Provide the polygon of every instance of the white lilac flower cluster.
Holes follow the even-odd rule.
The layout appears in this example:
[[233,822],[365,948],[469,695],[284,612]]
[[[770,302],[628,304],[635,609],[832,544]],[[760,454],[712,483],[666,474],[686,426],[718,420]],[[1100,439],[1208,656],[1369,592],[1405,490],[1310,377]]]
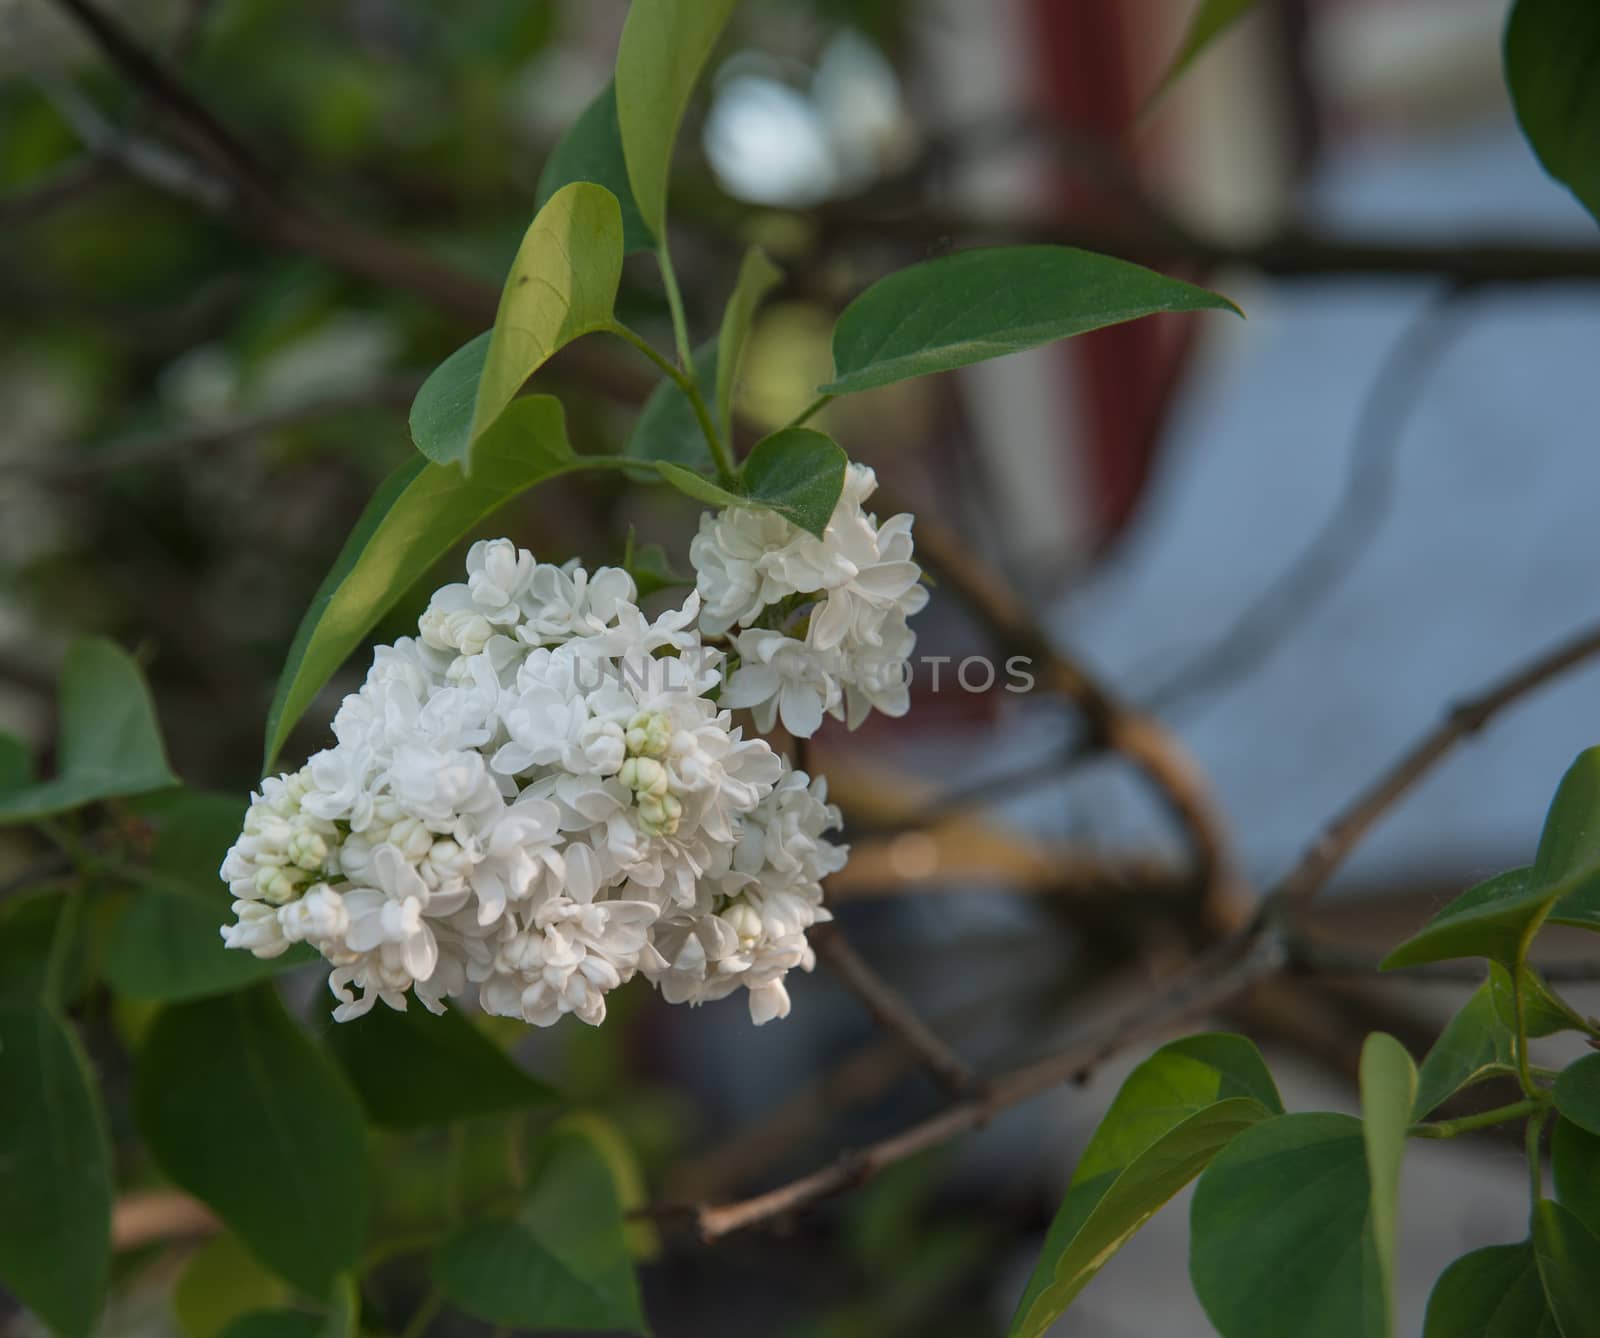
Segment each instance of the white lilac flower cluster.
[[336,743],[297,772],[265,781],[220,872],[235,898],[224,942],[267,958],[305,941],[329,960],[338,1021],[362,1016],[378,999],[399,1010],[409,990],[433,1012],[474,988],[484,1010],[547,1026],[568,1013],[598,1025],[610,990],[641,973],[671,1002],[703,1003],[744,988],[755,1023],[787,1015],[786,972],[815,963],[805,931],[828,917],[820,881],[845,863],[846,849],[825,835],[841,821],[821,779],[812,779],[734,722],[733,708],[748,706],[764,730],[778,714],[792,733],[809,735],[845,699],[852,728],[871,706],[898,715],[907,706],[903,681],[888,689],[865,666],[910,652],[906,615],[923,603],[905,515],[879,526],[860,506],[875,484],[870,470],[854,467],[822,540],[770,513],[737,509],[706,520],[692,550],[700,587],[680,607],[648,619],[627,571],[544,565],[506,539],[477,543],[468,556],[466,581],[436,591],[414,637],[378,649],[363,688],[345,699],[332,724]]

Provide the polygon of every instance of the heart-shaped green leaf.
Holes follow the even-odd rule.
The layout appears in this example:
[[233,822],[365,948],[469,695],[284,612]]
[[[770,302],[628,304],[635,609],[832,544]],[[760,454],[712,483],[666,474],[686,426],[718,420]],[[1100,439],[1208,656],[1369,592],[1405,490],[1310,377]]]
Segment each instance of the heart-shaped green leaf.
[[394,472],[369,503],[301,621],[268,717],[265,769],[270,769],[291,728],[326,682],[378,621],[439,558],[489,515],[539,481],[582,466],[568,444],[562,407],[554,397],[538,395],[516,399],[477,448],[477,465],[470,477],[457,468],[413,459]]
[[1196,1293],[1222,1338],[1380,1338],[1386,1331],[1383,1277],[1372,1230],[1371,1191],[1361,1122],[1348,1116],[1328,1113],[1287,1114],[1258,1124],[1236,1137],[1201,1175],[1192,1204],[1190,1274]]
[[1514,1034],[1498,1012],[1490,984],[1480,987],[1447,1025],[1421,1064],[1412,1119],[1423,1119],[1455,1093],[1486,1077],[1515,1071]]
[[658,238],[664,237],[668,182],[673,149],[690,94],[732,10],[736,0],[632,0],[620,39],[615,74],[617,113],[628,178],[645,225]]
[[153,1156],[174,1182],[208,1204],[262,1261],[311,1296],[328,1295],[338,1274],[356,1265],[364,1238],[367,1196],[367,1157],[360,1107],[335,1067],[292,1022],[268,986],[166,1008],[154,1022],[138,1058],[134,1102],[137,1124]]
[[168,765],[152,702],[138,665],[108,639],[92,638],[75,642],[66,655],[61,684],[60,729],[57,747],[58,775],[51,781],[31,782],[15,748],[8,748],[9,785],[0,792],[0,825],[41,819],[105,799],[138,795],[178,784]]
[[488,1322],[517,1328],[645,1332],[646,1325],[624,1236],[624,1222],[617,1190],[603,1154],[582,1131],[562,1128],[547,1141],[543,1162],[514,1219],[480,1222],[467,1227],[441,1246],[434,1263],[435,1280],[445,1296],[463,1310]]
[[1600,7],[1587,0],[1514,0],[1506,26],[1503,51],[1506,82],[1520,127],[1547,172],[1570,189],[1594,217],[1600,221]]
[[437,1016],[417,1007],[400,1012],[381,1008],[355,1024],[329,1023],[324,1033],[325,1042],[353,1084],[373,1122],[387,1128],[417,1128],[463,1118],[553,1103],[559,1098],[553,1089],[524,1072],[461,1014],[453,1010]]
[[1531,1240],[1517,1244],[1493,1246],[1476,1250],[1456,1260],[1440,1275],[1429,1297],[1422,1338],[1561,1338],[1546,1301]]
[[576,120],[550,154],[537,184],[536,201],[541,208],[559,189],[575,181],[591,182],[608,190],[619,200],[624,253],[653,249],[657,241],[640,212],[628,178],[619,125],[614,84],[609,82]]
[[1237,310],[1225,297],[1121,260],[1060,245],[976,249],[924,262],[889,275],[858,296],[840,316],[832,336],[836,378],[820,390],[835,395],[857,392],[1022,351],[1088,331],[1158,313],[1210,309]]
[[99,1100],[87,1062],[68,1026],[46,1007],[0,1007],[0,1205],[0,1281],[52,1328],[67,1338],[88,1338],[98,1320],[109,1273],[112,1194],[110,1151]]
[[801,528],[821,537],[841,496],[848,460],[844,450],[822,433],[806,428],[787,428],[758,441],[741,467],[741,484],[747,501],[772,509]]

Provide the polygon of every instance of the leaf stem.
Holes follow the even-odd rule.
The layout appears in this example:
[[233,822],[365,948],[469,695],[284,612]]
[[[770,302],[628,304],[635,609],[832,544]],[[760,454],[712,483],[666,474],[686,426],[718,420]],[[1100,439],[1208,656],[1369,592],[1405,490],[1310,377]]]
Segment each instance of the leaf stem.
[[426,1295],[399,1334],[399,1338],[422,1338],[432,1320],[437,1316],[443,1305],[443,1297],[438,1288],[434,1286]]
[[[693,373],[692,361],[687,372],[669,360],[637,332],[619,322],[614,322],[604,328],[609,332],[622,339],[640,352],[671,378],[688,400],[715,462],[720,483],[731,490],[736,482],[736,467],[729,445],[715,428],[708,407]],[[582,457],[588,461],[601,457]],[[629,461],[636,464],[649,462]]]
[[676,347],[680,365],[685,373],[692,376],[693,364],[684,305],[667,243],[664,238],[658,245],[656,253],[671,316]]
[[1549,1106],[1544,1106],[1529,1118],[1525,1132],[1525,1146],[1528,1162],[1532,1203],[1536,1205],[1543,1197],[1542,1161],[1540,1143],[1544,1122],[1549,1112]]
[[802,426],[837,397],[832,394],[825,393],[820,395],[785,425],[785,430]]
[[1443,1139],[1505,1123],[1542,1112],[1547,1108],[1548,1097],[1530,1098],[1482,1112],[1447,1121],[1413,1124],[1408,1131],[1412,1137]]

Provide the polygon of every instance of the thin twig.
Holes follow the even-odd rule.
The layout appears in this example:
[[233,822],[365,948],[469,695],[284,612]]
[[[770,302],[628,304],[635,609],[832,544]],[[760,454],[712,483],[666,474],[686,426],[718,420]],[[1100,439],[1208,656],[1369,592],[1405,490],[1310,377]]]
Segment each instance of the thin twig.
[[1408,793],[1461,740],[1517,700],[1600,653],[1600,628],[1589,630],[1538,657],[1496,687],[1460,707],[1350,804],[1272,891],[1256,920],[1188,967],[1155,997],[1112,1019],[1090,1024],[1076,1041],[1063,1050],[989,1082],[983,1097],[962,1102],[923,1122],[769,1192],[739,1202],[684,1208],[707,1242],[775,1218],[860,1183],[890,1165],[983,1125],[996,1114],[1086,1071],[1130,1043],[1161,1032],[1235,998],[1247,988],[1282,971],[1291,959],[1281,913],[1311,900],[1378,819]]
[[1424,776],[1465,738],[1482,728],[1497,713],[1550,680],[1600,654],[1600,625],[1596,625],[1551,649],[1486,692],[1455,707],[1439,726],[1421,739],[1326,827],[1275,891],[1276,900],[1290,907],[1302,905],[1317,894],[1364,836]]
[[857,952],[837,925],[828,925],[812,932],[811,941],[818,957],[865,1007],[876,1022],[894,1037],[949,1094],[960,1096],[973,1089],[974,1071],[914,1011],[903,997],[876,973]]

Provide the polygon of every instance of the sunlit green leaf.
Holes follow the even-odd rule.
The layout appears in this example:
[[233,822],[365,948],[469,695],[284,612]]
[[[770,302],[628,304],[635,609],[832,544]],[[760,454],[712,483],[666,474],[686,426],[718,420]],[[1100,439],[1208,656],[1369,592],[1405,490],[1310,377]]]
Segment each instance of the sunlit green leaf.
[[540,208],[561,188],[577,180],[590,182],[608,189],[619,201],[625,253],[653,249],[656,240],[635,202],[624,158],[613,83],[608,82],[558,143],[548,159],[539,179],[536,196]]
[[1238,310],[1224,297],[1125,261],[1068,247],[1046,245],[971,250],[917,264],[883,278],[851,302],[838,319],[833,336],[835,379],[820,389],[833,395],[857,392],[1026,350],[1089,331],[1157,313],[1207,309]]
[[1588,0],[1514,0],[1506,27],[1504,42],[1505,77],[1520,127],[1548,173],[1571,189],[1593,216],[1600,220],[1600,7]]
[[615,86],[619,127],[628,175],[640,213],[647,227],[658,239],[664,235],[668,180],[674,143],[694,86],[732,10],[736,0],[633,0],[621,35],[616,65]]
[[479,444],[529,378],[556,350],[582,335],[611,324],[623,257],[622,224],[617,198],[602,187],[581,180],[563,187],[541,208],[526,233],[507,277],[483,362],[463,464],[475,470]]
[[1222,1338],[1380,1338],[1386,1331],[1383,1279],[1372,1230],[1371,1193],[1361,1122],[1343,1114],[1287,1114],[1256,1125],[1236,1137],[1202,1174],[1192,1204],[1190,1269],[1195,1291]]
[[604,1157],[583,1133],[562,1129],[548,1140],[543,1161],[515,1218],[474,1223],[455,1235],[437,1252],[434,1278],[447,1299],[486,1322],[520,1328],[644,1332],[646,1325],[624,1239],[622,1214],[617,1192]]
[[567,440],[562,405],[551,396],[536,395],[519,398],[478,446],[476,467],[469,478],[456,468],[413,459],[392,474],[367,506],[301,622],[280,680],[268,721],[265,769],[269,769],[293,726],[329,678],[377,622],[435,562],[478,523],[535,483],[579,466]]
[[1493,1246],[1471,1252],[1453,1262],[1438,1278],[1429,1299],[1422,1338],[1561,1338],[1546,1301],[1531,1240],[1517,1244]]
[[52,1011],[38,1005],[0,1008],[0,1206],[0,1282],[65,1338],[86,1338],[95,1327],[106,1289],[110,1256],[111,1162],[103,1116],[91,1072],[72,1032]]
[[1255,1047],[1242,1037],[1219,1034],[1185,1038],[1163,1047],[1128,1076],[1086,1149],[1011,1322],[1009,1338],[1030,1338],[1045,1333],[1116,1250],[1241,1130],[1282,1111],[1279,1095]]
[[178,784],[168,765],[154,709],[143,676],[135,662],[114,643],[98,637],[76,641],[67,654],[62,674],[60,708],[61,724],[57,750],[58,774],[54,780],[32,782],[18,767],[14,750],[8,750],[5,769],[13,785],[0,791],[0,825],[48,817],[101,800],[142,794]]
[[365,1228],[367,1192],[366,1148],[359,1105],[334,1066],[291,1021],[268,986],[165,1009],[153,1025],[138,1058],[134,1102],[138,1126],[154,1158],[173,1181],[213,1208],[258,1258],[311,1296],[328,1295],[337,1275],[357,1263]]
[[717,425],[724,434],[731,436],[733,399],[746,342],[755,312],[763,300],[781,280],[781,272],[758,247],[751,247],[744,256],[734,291],[725,308],[717,345],[719,350],[714,401]]
[[1410,1056],[1396,1038],[1380,1032],[1368,1036],[1360,1056],[1359,1075],[1362,1104],[1362,1124],[1371,1192],[1371,1229],[1383,1278],[1385,1298],[1385,1332],[1393,1332],[1394,1276],[1401,1168],[1419,1074]]
[[1412,1113],[1413,1119],[1421,1120],[1456,1093],[1491,1074],[1510,1071],[1515,1061],[1514,1034],[1502,1019],[1493,998],[1491,986],[1486,983],[1474,993],[1466,1005],[1452,1018],[1424,1060],[1419,1070],[1417,1092]]
[[325,1042],[350,1079],[374,1123],[391,1128],[414,1128],[468,1117],[552,1103],[559,1099],[552,1088],[525,1073],[457,1010],[435,1015],[420,1007],[408,1007],[403,1013],[381,1008],[352,1023],[329,1023],[324,1033]]

